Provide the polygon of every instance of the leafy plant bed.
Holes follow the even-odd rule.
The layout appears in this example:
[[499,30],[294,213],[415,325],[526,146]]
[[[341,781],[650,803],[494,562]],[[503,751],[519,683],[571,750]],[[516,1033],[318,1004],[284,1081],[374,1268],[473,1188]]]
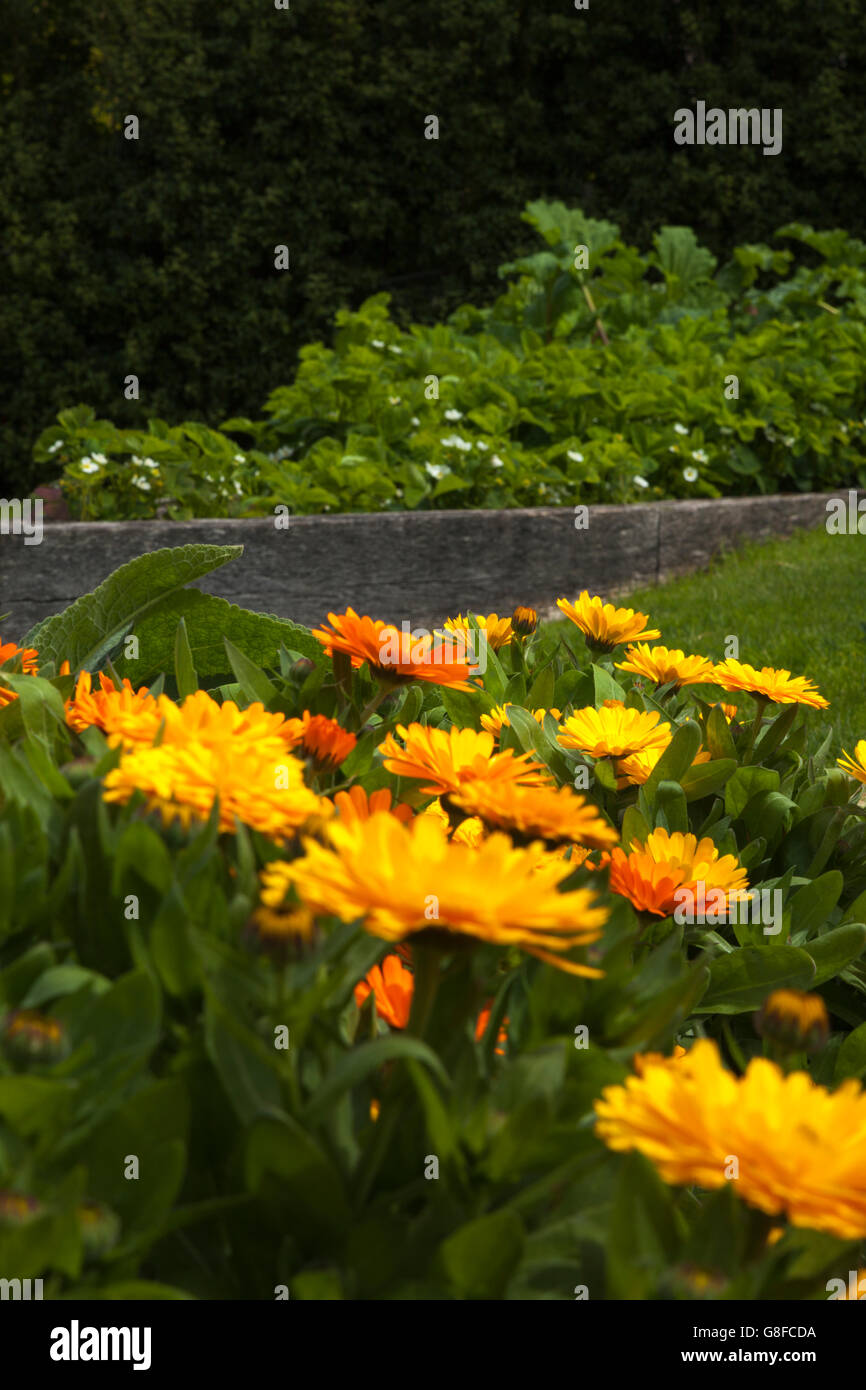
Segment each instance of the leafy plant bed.
[[97,586],[110,571],[144,551],[191,543],[244,546],[243,556],[213,578],[205,577],[203,587],[242,607],[263,610],[311,624],[345,603],[397,622],[429,624],[454,612],[483,611],[525,603],[550,616],[557,594],[586,587],[612,594],[700,567],[725,548],[826,523],[829,494],[796,495],[590,507],[299,517],[279,529],[272,520],[195,520],[187,522],[45,523],[42,545],[26,545],[24,535],[0,537],[0,605],[10,616],[3,628],[8,637],[22,637],[27,628]]
[[[229,547],[189,546],[141,556],[0,656],[0,1264],[5,1277],[44,1279],[46,1298],[812,1300],[853,1296],[866,1252],[866,811],[866,737],[844,750],[826,726],[827,699],[811,677],[663,647],[650,615],[570,592],[560,602],[567,629],[540,631],[532,611],[451,622],[435,646],[416,638],[393,654],[394,631],[340,607],[316,632],[262,613],[228,618],[219,600],[183,587],[233,558]],[[827,730],[811,756],[805,745],[812,724]]]

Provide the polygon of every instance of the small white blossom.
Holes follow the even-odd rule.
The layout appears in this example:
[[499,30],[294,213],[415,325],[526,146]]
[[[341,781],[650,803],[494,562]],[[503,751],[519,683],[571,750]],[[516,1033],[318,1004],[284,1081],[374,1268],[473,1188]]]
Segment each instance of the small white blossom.
[[577,451],[569,450],[567,452],[567,458],[578,463],[584,461],[584,457],[582,453]]
[[389,397],[389,403],[394,406],[400,404],[401,397],[394,396],[396,397]]
[[64,441],[62,438],[55,441],[52,445],[48,447],[48,452],[53,453],[62,447]]
[[668,446],[670,452],[680,453],[679,446],[674,445],[672,446]]
[[141,475],[135,475],[131,480],[132,484],[140,489],[140,490],[147,491],[151,490],[151,484],[148,479]]
[[81,469],[84,473],[91,474],[100,471],[100,466],[97,462],[87,456],[86,458],[82,459],[80,465]]
[[455,447],[462,452],[466,452],[471,451],[472,447],[471,442],[465,440],[457,434],[441,438],[440,442],[443,446],[450,447]]
[[151,470],[158,470],[159,466],[158,463],[148,456],[147,458],[138,460],[141,466],[145,467]]
[[411,417],[411,424],[416,427],[420,427],[420,419],[416,416]]
[[649,484],[646,479],[639,475],[635,475],[633,480],[635,485],[642,489],[648,488]]
[[97,463],[102,464],[107,463],[107,458],[104,454],[100,453],[95,453],[91,456]]
[[480,441],[476,441],[476,448],[483,451],[487,451],[489,448],[488,444],[482,440],[478,440]]
[[708,456],[703,449],[693,450],[691,455],[694,460],[700,463],[704,463],[708,462]]
[[385,343],[381,340],[375,339],[371,341],[371,345],[377,348],[385,348]]
[[687,427],[679,422],[676,422],[673,427],[675,432],[683,436],[687,435],[689,431]]
[[503,461],[497,454],[494,454],[491,459],[491,463],[494,468],[501,468],[504,466]]
[[434,478],[439,480],[451,472],[447,466],[442,464],[434,464],[428,461],[425,465],[427,472]]
[[389,351],[398,355],[402,355],[403,350],[399,347],[394,345],[389,345]]
[[244,463],[246,460],[244,454],[237,454],[234,456],[234,461],[240,463]]
[[692,466],[688,466],[683,469],[683,477],[687,483],[693,483],[698,480],[699,475],[698,470]]
[[444,412],[444,418],[450,421],[456,421],[463,418],[463,413],[455,409],[449,409]]
[[243,495],[243,489],[239,481],[235,479],[234,484],[234,488],[237,495]]

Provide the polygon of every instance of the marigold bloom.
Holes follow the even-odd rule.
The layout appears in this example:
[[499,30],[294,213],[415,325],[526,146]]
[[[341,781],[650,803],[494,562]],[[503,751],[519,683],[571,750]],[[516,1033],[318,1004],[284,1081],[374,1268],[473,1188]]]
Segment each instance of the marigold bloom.
[[300,744],[322,770],[336,768],[348,757],[357,744],[356,734],[346,730],[335,720],[323,715],[311,715],[310,710],[305,710],[300,718],[291,718],[286,721],[286,732],[293,748]]
[[372,991],[374,997],[377,1014],[392,1027],[399,1029],[405,1028],[409,1020],[414,987],[414,978],[411,972],[405,968],[397,954],[388,954],[379,966],[374,966],[354,988],[354,998],[359,1010]]
[[837,760],[837,765],[850,775],[866,785],[866,740],[859,740],[855,746],[853,757],[843,749],[843,757]]
[[411,807],[403,803],[392,804],[392,794],[390,788],[380,788],[369,793],[360,784],[356,783],[346,790],[336,792],[332,798],[342,821],[366,820],[371,815],[381,811],[388,811],[398,819],[405,822],[413,818],[414,813]]
[[647,628],[648,616],[632,609],[618,608],[597,596],[591,596],[585,589],[573,603],[563,598],[557,599],[557,607],[584,632],[588,644],[607,650],[612,650],[618,645],[641,638],[645,641],[660,637],[660,630]]
[[[480,719],[483,728],[498,738],[504,725],[510,728],[510,720],[508,716],[509,705],[495,706],[488,714],[481,714]],[[548,710],[542,709],[535,709],[528,711],[539,725],[543,725],[545,715],[549,713],[558,721],[561,717],[561,711],[554,708]]]
[[383,684],[401,685],[416,681],[430,682],[456,689],[473,691],[477,688],[467,682],[471,669],[466,660],[466,646],[463,640],[435,635],[416,637],[382,621],[360,616],[350,607],[343,615],[328,613],[331,628],[313,629],[313,634],[322,644],[326,653],[343,652],[349,656],[353,667],[360,668],[367,661],[372,675]]
[[486,836],[486,830],[484,823],[476,816],[466,816],[455,829],[452,825],[451,818],[443,805],[440,798],[437,798],[419,814],[434,817],[445,829],[449,836],[454,842],[476,848]]
[[[38,650],[31,648],[21,648],[14,642],[0,643],[0,668],[7,662],[20,657],[22,673],[29,675],[38,675]],[[0,707],[12,702],[18,698],[17,693],[0,684]]]
[[[513,642],[514,634],[511,619],[494,613],[489,615],[471,614],[478,626],[479,631],[485,635],[491,648],[496,651]],[[445,630],[460,637],[466,642],[470,642],[472,630],[468,615],[465,619],[462,614],[458,614],[456,618],[448,618],[443,625]]]
[[230,699],[219,703],[205,691],[199,690],[190,695],[179,705],[166,696],[158,697],[159,712],[165,723],[160,744],[185,746],[193,742],[217,750],[229,746],[236,750],[247,746],[255,756],[270,757],[275,761],[282,759],[295,743],[287,720],[282,714],[266,712],[261,702],[255,702],[242,709]]
[[[645,784],[663,753],[663,748],[642,750],[623,758],[616,760],[615,765],[618,787],[629,785],[639,786]],[[700,747],[692,763],[693,767],[711,760],[710,751]]]
[[512,749],[493,754],[494,740],[490,732],[452,727],[446,730],[413,723],[409,726],[397,725],[397,733],[406,745],[402,748],[392,733],[387,734],[380,747],[385,757],[384,767],[395,775],[424,780],[423,791],[439,794],[455,790],[465,782],[472,780],[496,781],[505,780],[530,785],[549,784],[552,780],[548,770],[543,764],[531,761],[528,753],[515,754]]
[[344,921],[361,920],[367,932],[393,942],[432,928],[496,945],[518,947],[570,973],[595,977],[603,972],[563,958],[562,953],[597,940],[609,913],[586,888],[559,893],[556,886],[571,873],[568,865],[544,853],[540,846],[516,849],[505,835],[493,834],[475,850],[453,842],[432,816],[418,816],[406,827],[386,813],[350,825],[332,822],[328,830],[329,846],[305,839],[305,857],[278,867],[313,912],[335,915]]
[[617,843],[619,833],[603,818],[596,805],[567,787],[524,787],[508,783],[467,782],[449,797],[452,802],[471,815],[479,817],[489,829],[504,831],[520,844],[540,840],[553,845],[576,843],[595,849],[606,849]]
[[715,843],[707,837],[699,841],[694,834],[671,833],[662,828],[655,828],[643,844],[633,840],[631,854],[619,847],[601,857],[600,868],[609,863],[611,889],[629,900],[636,909],[664,917],[672,914],[678,905],[689,906],[685,893],[697,894],[701,883],[706,899],[715,890],[737,895],[748,888],[747,874],[733,855],[720,856]]
[[127,677],[123,679],[120,688],[116,687],[112,679],[101,671],[98,677],[100,688],[97,692],[92,689],[92,675],[88,670],[79,674],[73,696],[65,702],[66,724],[75,731],[80,732],[89,727],[97,727],[105,733],[110,746],[129,748],[153,744],[165,714],[156,699],[145,686],[135,690]]
[[219,827],[222,832],[234,832],[236,820],[280,842],[313,819],[324,820],[334,812],[331,802],[319,797],[303,783],[303,765],[285,750],[278,762],[270,752],[260,753],[244,740],[227,738],[219,745],[194,740],[132,750],[123,754],[119,766],[105,775],[103,796],[106,801],[126,803],[136,791],[144,792],[148,811],[159,810],[165,825],[177,820],[187,829],[193,822],[207,819],[218,797],[219,801]]
[[[281,947],[298,942],[305,942],[312,939],[315,923],[314,915],[306,908],[291,905],[281,910],[265,906],[258,907],[252,914],[249,925],[254,935],[262,946],[268,948]],[[261,875],[264,881],[268,865]]]
[[[595,1103],[597,1135],[612,1149],[622,1152],[637,1150],[652,1161],[665,1182],[717,1189],[731,1181],[741,1199],[771,1216],[785,1214],[792,1225],[824,1231],[847,1241],[866,1237],[866,1094],[857,1081],[847,1080],[831,1093],[802,1071],[786,1075],[772,1060],[754,1058],[740,1079],[723,1068],[715,1042],[699,1038],[683,1059],[645,1060],[643,1074],[606,1089]],[[730,1179],[732,1156],[737,1160],[737,1178]]]
[[563,722],[557,741],[564,747],[577,749],[594,757],[622,757],[648,749],[664,750],[671,741],[672,731],[669,722],[660,722],[659,712],[630,709],[618,701],[607,701],[600,709],[590,706],[577,710]]
[[687,685],[712,682],[715,667],[712,661],[700,655],[687,655],[680,649],[670,649],[661,645],[653,647],[646,643],[639,643],[628,646],[625,661],[615,663],[618,669],[626,670],[649,679],[659,686],[674,682],[676,689]]
[[521,636],[529,636],[536,630],[538,623],[538,613],[534,608],[519,606],[513,612],[511,621],[514,632]]
[[755,1016],[755,1026],[759,1035],[787,1049],[805,1050],[809,1052],[817,1051],[827,1044],[829,1033],[829,1020],[826,1005],[821,995],[792,990],[774,990],[764,1002],[760,1010]]
[[724,702],[719,702],[719,706],[723,713],[726,720],[729,724],[738,717],[738,708],[736,705]]
[[828,708],[829,703],[818,691],[809,677],[793,677],[788,670],[764,667],[759,670],[748,664],[729,658],[715,666],[713,681],[728,692],[743,691],[772,703],[785,704],[801,704],[818,709]]

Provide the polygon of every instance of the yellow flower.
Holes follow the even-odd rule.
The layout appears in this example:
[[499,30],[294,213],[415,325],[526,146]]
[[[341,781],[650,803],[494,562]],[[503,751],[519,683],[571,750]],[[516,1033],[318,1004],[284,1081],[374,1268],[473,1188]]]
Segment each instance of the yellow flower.
[[130,681],[125,677],[119,690],[106,674],[99,673],[100,691],[93,692],[91,672],[80,672],[73,696],[65,702],[66,724],[78,733],[89,727],[97,727],[106,734],[109,745],[130,748],[140,745],[150,745],[158,733],[163,717],[159,703],[146,686],[134,691]]
[[862,783],[866,784],[866,740],[859,740],[855,746],[854,755],[849,755],[843,748],[843,758],[837,760],[838,766]]
[[234,832],[236,820],[280,842],[313,819],[324,819],[333,813],[332,803],[319,797],[304,784],[302,763],[284,750],[278,762],[270,751],[260,753],[243,739],[227,738],[220,742],[164,743],[157,747],[137,748],[123,754],[118,767],[105,775],[103,797],[108,802],[126,803],[137,790],[144,793],[148,811],[159,811],[166,826],[177,819],[185,827],[207,819],[219,799],[219,829],[224,832]]
[[675,690],[686,685],[712,682],[715,663],[700,655],[686,656],[681,649],[669,649],[662,645],[651,647],[644,642],[628,646],[625,661],[615,663],[618,668],[646,677],[659,686],[676,681]]
[[666,722],[659,723],[660,715],[656,711],[649,712],[631,709],[618,701],[609,701],[600,709],[590,706],[577,710],[563,722],[558,740],[564,747],[577,749],[596,758],[609,756],[622,757],[647,749],[663,750],[672,739],[671,725]]
[[505,835],[493,834],[476,849],[449,841],[445,830],[432,816],[418,816],[406,827],[387,813],[347,825],[334,821],[328,829],[329,846],[305,839],[305,858],[274,866],[313,912],[336,915],[345,922],[361,919],[368,932],[392,943],[432,928],[502,946],[516,946],[570,973],[596,977],[603,972],[564,958],[562,953],[597,940],[608,914],[587,889],[559,893],[556,886],[572,872],[566,863],[545,854],[539,845],[516,849]]
[[234,750],[247,746],[253,754],[277,760],[284,757],[297,741],[289,722],[282,714],[266,712],[261,701],[242,709],[229,699],[219,704],[207,692],[200,690],[190,695],[179,705],[165,696],[159,696],[158,703],[159,713],[165,723],[160,746],[174,745],[185,746],[193,742],[219,751],[230,744]]
[[818,709],[827,708],[829,703],[818,691],[809,677],[792,677],[788,670],[764,667],[759,670],[748,664],[729,658],[715,666],[713,681],[729,692],[741,690],[772,703],[787,704],[801,704]]
[[[490,647],[495,651],[513,642],[514,632],[511,619],[494,613],[486,616],[478,614],[473,615],[481,633],[485,634]],[[444,622],[444,629],[461,637],[468,643],[474,640],[470,636],[472,629],[468,618],[458,614],[456,618],[449,618]]]
[[[481,714],[480,719],[483,728],[498,738],[503,726],[511,727],[508,715],[509,704],[493,707],[489,714]],[[538,709],[528,711],[539,724],[543,726],[545,715],[549,713],[558,721],[561,717],[561,711],[552,707],[550,710]]]
[[527,785],[541,785],[552,781],[545,765],[530,761],[527,753],[517,755],[511,750],[493,754],[494,741],[491,732],[453,728],[446,730],[413,724],[409,726],[397,725],[397,735],[406,742],[404,749],[390,732],[380,746],[385,758],[384,767],[396,775],[425,780],[422,790],[437,794],[456,790],[463,782],[471,780],[511,780]]
[[596,1104],[598,1136],[612,1149],[623,1152],[637,1150],[650,1159],[666,1182],[717,1189],[730,1180],[741,1199],[771,1216],[784,1214],[794,1226],[824,1231],[845,1240],[866,1238],[866,1094],[855,1080],[845,1081],[832,1093],[801,1071],[786,1075],[772,1060],[754,1058],[740,1079],[723,1068],[715,1042],[699,1038],[684,1058],[646,1061],[642,1075],[605,1089]]
[[471,815],[479,817],[489,829],[505,831],[518,843],[530,843],[535,840],[543,840],[549,845],[576,843],[595,849],[608,848],[617,842],[618,833],[600,814],[596,806],[568,788],[523,787],[508,783],[467,782],[448,799]]
[[755,1018],[756,1031],[763,1037],[787,1049],[817,1051],[827,1044],[829,1033],[829,1020],[826,1005],[821,995],[783,989],[774,991],[768,996]]
[[[637,786],[645,784],[663,753],[663,748],[642,750],[617,760],[615,766],[617,777],[617,786],[633,785]],[[711,753],[701,746],[693,761],[692,767],[711,760]]]
[[477,816],[466,816],[454,830],[452,827],[451,820],[440,799],[436,798],[421,814],[432,817],[445,828],[450,837],[455,843],[459,843],[473,847],[477,847],[485,837],[486,832],[484,824]]
[[[38,674],[38,650],[30,648],[21,648],[14,642],[0,643],[0,667],[14,659],[20,658],[21,670],[23,674],[34,675]],[[19,696],[8,687],[0,685],[0,707],[17,700]]]
[[646,628],[649,618],[644,614],[632,609],[618,608],[596,596],[591,597],[585,589],[573,603],[563,598],[557,599],[557,606],[584,634],[589,645],[611,651],[618,645],[641,638],[647,640],[660,637],[660,630]]
[[513,612],[511,621],[515,634],[522,636],[529,636],[536,630],[538,623],[538,612],[532,608],[519,606]]

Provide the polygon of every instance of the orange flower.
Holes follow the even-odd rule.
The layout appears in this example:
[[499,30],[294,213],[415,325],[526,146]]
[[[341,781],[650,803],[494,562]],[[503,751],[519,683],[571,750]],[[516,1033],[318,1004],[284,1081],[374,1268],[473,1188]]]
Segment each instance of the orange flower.
[[699,841],[694,834],[671,833],[658,826],[643,844],[635,840],[630,854],[619,848],[601,856],[600,865],[610,864],[610,889],[629,900],[636,909],[664,917],[672,914],[678,905],[689,906],[684,893],[697,894],[702,884],[707,904],[713,904],[712,889],[737,896],[748,888],[746,873],[733,855],[721,856],[713,841],[707,837]]
[[292,741],[291,746],[301,745],[321,770],[331,770],[337,767],[346,759],[356,746],[357,738],[355,734],[346,730],[335,720],[320,714],[314,716],[306,709],[301,718],[291,718],[286,721],[287,734]]
[[362,785],[356,783],[346,790],[336,792],[332,798],[339,813],[341,823],[353,823],[358,820],[366,820],[372,815],[381,811],[388,811],[404,824],[412,819],[414,814],[411,807],[400,802],[392,806],[392,794],[390,788],[380,788],[368,794]]
[[[481,1041],[488,1027],[491,1015],[492,1003],[488,1003],[482,1010],[477,1021],[475,1035],[476,1041]],[[495,1048],[496,1055],[504,1056],[506,1051],[508,1018],[506,1017],[502,1021],[497,1039],[497,1044]]]
[[384,958],[381,965],[372,967],[363,980],[357,983],[354,990],[355,1002],[360,1009],[369,995],[373,992],[377,1014],[392,1027],[400,1029],[405,1028],[409,1020],[414,986],[414,978],[411,972],[405,968],[397,955],[391,954]]
[[617,842],[618,833],[602,816],[594,804],[568,787],[524,787],[508,782],[489,783],[481,781],[466,783],[450,795],[453,803],[469,814],[480,818],[489,829],[505,831],[515,842],[524,844],[541,839],[548,845],[577,843],[596,849],[608,848]]
[[164,716],[157,699],[150,694],[147,686],[135,691],[128,678],[124,678],[119,689],[105,673],[99,672],[100,690],[93,692],[90,671],[81,671],[73,695],[65,703],[67,726],[79,733],[89,727],[97,727],[105,733],[110,747],[121,746],[126,749],[151,745],[158,732]]
[[[15,658],[20,658],[22,673],[30,675],[38,675],[38,650],[30,648],[21,648],[14,642],[0,643],[0,667]],[[17,694],[7,687],[0,685],[0,707],[10,703],[18,698]]]
[[653,647],[646,643],[639,643],[628,646],[625,661],[615,663],[618,669],[626,670],[645,677],[660,686],[675,682],[675,690],[685,685],[713,682],[714,663],[701,655],[687,655],[680,649],[670,649],[661,645]]
[[439,794],[455,790],[467,781],[512,781],[527,785],[546,785],[552,780],[544,764],[529,761],[529,754],[514,755],[513,749],[493,754],[494,739],[491,733],[453,727],[446,730],[416,724],[397,726],[397,735],[406,742],[404,749],[390,732],[381,745],[385,768],[396,775],[425,780],[424,791]]
[[574,603],[563,598],[557,599],[557,607],[584,632],[587,644],[608,651],[621,644],[641,638],[646,641],[660,637],[660,630],[646,628],[648,616],[632,609],[618,608],[596,596],[591,597],[585,589]]
[[764,667],[759,670],[748,664],[729,658],[715,666],[714,682],[729,692],[744,691],[759,699],[772,703],[787,704],[800,704],[819,709],[827,708],[829,703],[817,690],[810,678],[799,676],[794,678],[788,670]]
[[328,613],[331,628],[314,629],[313,634],[322,644],[327,655],[341,652],[349,655],[353,667],[360,668],[367,661],[372,675],[383,684],[400,686],[414,681],[429,682],[472,692],[477,688],[467,682],[471,669],[466,660],[466,644],[458,637],[446,637],[439,634],[418,638],[382,621],[359,616],[351,607],[343,614]]

